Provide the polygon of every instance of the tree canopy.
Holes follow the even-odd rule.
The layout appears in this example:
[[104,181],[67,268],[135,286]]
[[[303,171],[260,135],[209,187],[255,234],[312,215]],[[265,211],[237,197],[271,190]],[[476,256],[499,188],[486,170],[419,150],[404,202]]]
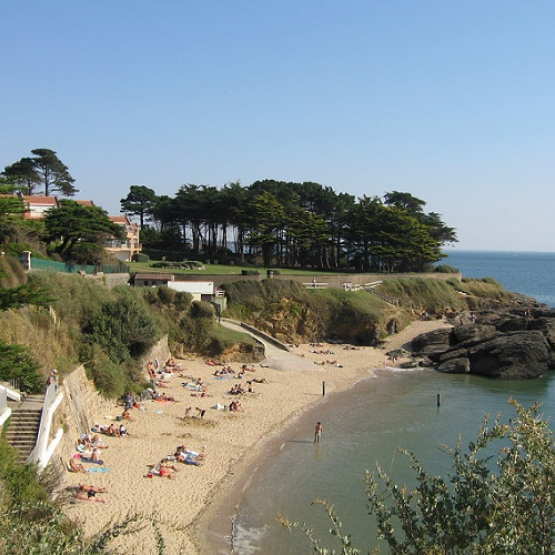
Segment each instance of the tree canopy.
[[155,191],[145,186],[132,185],[126,198],[120,200],[122,212],[130,216],[138,216],[140,221],[140,228],[144,229],[145,219],[151,216],[152,211],[156,204],[157,198]]
[[457,241],[455,230],[445,224],[438,213],[424,211],[426,203],[409,193],[394,191],[383,196],[364,196],[359,199],[313,182],[300,183],[263,180],[244,188],[239,182],[228,184],[220,189],[207,185],[188,184],[181,186],[173,198],[166,196],[157,197],[152,189],[132,185],[128,196],[122,200],[122,207],[130,214],[140,216],[142,224],[147,214],[151,223],[142,235],[143,243],[163,244],[165,249],[221,256],[233,252],[243,260],[256,261],[258,256],[262,265],[281,267],[310,267],[322,269],[350,268],[357,271],[388,272],[415,272],[422,271],[443,257],[442,248],[445,244]]
[[[96,245],[99,249],[108,237],[114,237],[120,239],[124,239],[124,231],[122,226],[114,223],[110,220],[106,211],[96,206],[86,206],[68,199],[61,199],[58,208],[49,210],[44,220],[49,242],[57,244],[56,251],[67,260],[81,262],[75,259],[77,246],[83,251],[85,245]],[[89,259],[91,253],[89,248]]]
[[57,192],[66,196],[72,196],[78,191],[73,184],[75,180],[70,174],[68,168],[58,157],[55,151],[43,148],[32,150],[33,157],[25,157],[5,168],[2,175],[11,182],[20,193],[27,195],[36,194],[41,187],[45,197]]

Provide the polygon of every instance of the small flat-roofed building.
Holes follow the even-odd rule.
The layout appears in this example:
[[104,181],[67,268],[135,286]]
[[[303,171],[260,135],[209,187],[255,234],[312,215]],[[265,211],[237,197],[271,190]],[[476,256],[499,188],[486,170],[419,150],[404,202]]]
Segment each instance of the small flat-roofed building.
[[147,272],[143,273],[137,273],[133,278],[133,286],[139,286],[154,287],[162,285],[167,285],[174,281],[174,275],[170,273],[164,273]]
[[200,301],[212,302],[214,295],[214,281],[172,281],[167,283],[167,286],[177,291],[191,293],[193,300]]

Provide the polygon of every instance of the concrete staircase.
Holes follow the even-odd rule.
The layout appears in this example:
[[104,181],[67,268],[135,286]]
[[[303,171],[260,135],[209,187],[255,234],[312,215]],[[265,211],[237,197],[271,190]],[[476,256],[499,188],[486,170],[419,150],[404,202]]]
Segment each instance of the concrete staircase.
[[9,425],[5,433],[6,441],[19,452],[19,460],[24,463],[35,446],[40,423],[44,399],[44,395],[29,395],[21,402],[17,404],[10,403],[12,412],[10,418]]

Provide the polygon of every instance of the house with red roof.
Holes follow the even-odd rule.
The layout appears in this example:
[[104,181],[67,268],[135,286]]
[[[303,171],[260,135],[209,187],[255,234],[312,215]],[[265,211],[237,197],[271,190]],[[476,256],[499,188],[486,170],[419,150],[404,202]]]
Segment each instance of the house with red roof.
[[24,218],[30,220],[39,220],[44,218],[47,211],[53,208],[58,208],[59,206],[58,198],[54,196],[30,195],[18,195],[25,207]]

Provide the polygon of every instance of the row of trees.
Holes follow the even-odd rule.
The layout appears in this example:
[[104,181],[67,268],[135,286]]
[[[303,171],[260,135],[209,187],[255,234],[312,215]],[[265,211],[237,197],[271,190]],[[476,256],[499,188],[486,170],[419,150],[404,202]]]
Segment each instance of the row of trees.
[[261,255],[264,266],[313,267],[330,269],[344,267],[354,267],[363,271],[401,272],[422,271],[430,264],[441,259],[443,245],[457,240],[455,230],[444,223],[439,214],[423,211],[426,203],[408,193],[394,191],[381,198],[377,196],[358,198],[312,182],[298,183],[263,180],[244,188],[239,182],[227,184],[220,189],[212,186],[188,184],[181,187],[173,197],[157,195],[154,190],[144,186],[132,185],[126,198],[121,199],[122,212],[140,219],[143,243],[176,250],[189,250],[193,253],[224,254],[231,249],[243,259]]
[[[226,184],[222,187],[188,184],[181,186],[174,196],[157,195],[154,190],[144,186],[132,185],[126,198],[121,199],[122,212],[140,220],[142,243],[147,247],[198,254],[203,253],[212,257],[235,253],[242,263],[259,259],[264,266],[291,267],[310,267],[328,269],[351,267],[360,271],[391,272],[422,271],[442,258],[442,246],[457,240],[455,230],[445,224],[438,213],[424,211],[426,203],[408,193],[395,191],[379,196],[355,197],[312,182],[299,183],[263,180],[244,188],[239,182]],[[5,168],[1,176],[4,184],[14,192],[30,195],[42,192],[47,196],[55,192],[72,197],[77,191],[67,167],[51,149],[34,149],[32,154]],[[98,222],[98,214],[86,216],[83,209],[63,200],[62,213],[47,218],[47,225],[64,238],[59,250],[66,253],[78,248],[82,251],[81,243],[93,244],[90,238],[100,234],[85,221]],[[103,222],[101,234],[109,227]]]

